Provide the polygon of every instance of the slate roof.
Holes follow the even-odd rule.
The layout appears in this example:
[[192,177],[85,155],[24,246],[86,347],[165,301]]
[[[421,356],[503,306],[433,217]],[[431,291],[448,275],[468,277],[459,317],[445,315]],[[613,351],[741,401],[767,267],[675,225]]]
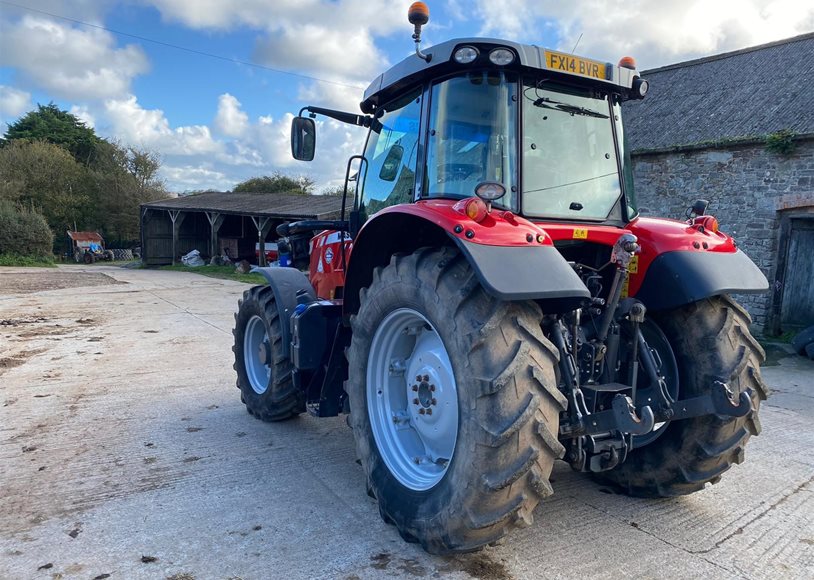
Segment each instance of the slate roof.
[[722,54],[675,64],[642,72],[642,77],[650,82],[650,91],[644,100],[624,102],[625,127],[634,152],[657,151],[679,147],[698,146],[718,141],[761,139],[767,135],[785,129],[799,135],[814,136],[814,32],[780,41]]
[[[277,218],[322,219],[333,219],[339,217],[342,198],[338,196],[306,195],[274,193],[254,193],[206,192],[141,204],[141,208],[194,211],[208,211],[236,215],[248,215]],[[352,199],[348,200],[348,206],[352,206]]]

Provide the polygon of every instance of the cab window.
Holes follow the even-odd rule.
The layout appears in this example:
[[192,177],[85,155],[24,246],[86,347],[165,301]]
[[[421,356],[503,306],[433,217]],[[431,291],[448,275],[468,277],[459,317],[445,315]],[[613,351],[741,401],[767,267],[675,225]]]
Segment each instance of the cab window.
[[425,192],[430,197],[462,198],[474,195],[475,188],[484,181],[493,181],[503,184],[508,194],[496,204],[512,208],[516,207],[516,160],[517,76],[499,71],[476,71],[437,83],[432,87]]
[[412,201],[414,190],[421,107],[420,89],[384,107],[384,114],[375,118],[371,127],[365,150],[365,155],[368,165],[360,199],[360,213],[363,220],[384,208]]

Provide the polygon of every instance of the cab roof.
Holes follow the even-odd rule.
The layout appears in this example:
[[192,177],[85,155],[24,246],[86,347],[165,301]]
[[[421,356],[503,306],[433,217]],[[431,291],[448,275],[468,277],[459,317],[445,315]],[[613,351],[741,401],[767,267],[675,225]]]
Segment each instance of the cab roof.
[[[625,93],[632,87],[633,79],[639,75],[637,71],[608,63],[551,50],[541,47],[492,38],[460,38],[450,40],[421,51],[430,57],[429,63],[415,54],[404,59],[376,78],[365,91],[360,107],[364,113],[371,113],[397,96],[404,90],[431,79],[456,72],[486,66],[490,68],[517,71],[544,71],[590,85],[601,86],[612,89],[618,87],[619,92]],[[501,67],[492,64],[488,59],[488,53],[500,46],[514,51],[516,59],[512,64]],[[479,51],[479,56],[473,63],[459,64],[453,58],[455,51],[461,46],[473,46]]]

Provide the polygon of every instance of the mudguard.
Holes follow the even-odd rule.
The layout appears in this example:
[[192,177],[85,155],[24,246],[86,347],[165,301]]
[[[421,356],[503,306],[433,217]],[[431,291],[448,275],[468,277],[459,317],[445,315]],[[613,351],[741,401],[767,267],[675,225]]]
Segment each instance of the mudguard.
[[501,300],[550,300],[559,302],[558,307],[573,303],[574,307],[591,296],[589,290],[557,250],[544,230],[518,216],[505,217],[497,211],[478,224],[454,209],[455,200],[429,200],[411,204],[386,208],[368,220],[354,241],[352,256],[349,262],[344,295],[344,315],[352,315],[359,310],[359,289],[370,285],[373,269],[389,264],[392,254],[413,252],[422,247],[437,247],[454,244],[468,260],[485,290]]
[[291,345],[291,337],[290,320],[297,303],[298,294],[304,293],[310,302],[316,300],[316,294],[306,275],[294,268],[280,267],[254,267],[251,271],[263,275],[271,288],[275,298],[275,302],[281,322],[281,329],[283,337],[282,350],[286,357],[290,357]]
[[670,309],[713,296],[729,293],[760,293],[768,290],[768,282],[765,276],[751,260],[740,249],[733,252],[703,252],[675,251],[662,253],[653,260],[646,272],[644,280],[635,297],[642,301],[649,310],[663,310]]
[[554,246],[493,246],[468,242],[455,236],[456,245],[468,259],[485,291],[502,300],[512,300],[576,298],[590,298],[590,292],[579,277]]

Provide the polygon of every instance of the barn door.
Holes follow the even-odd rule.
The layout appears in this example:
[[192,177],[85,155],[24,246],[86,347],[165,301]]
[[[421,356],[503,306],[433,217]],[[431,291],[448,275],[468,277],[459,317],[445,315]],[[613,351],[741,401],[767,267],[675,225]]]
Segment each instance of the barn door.
[[791,219],[785,268],[781,313],[781,323],[784,328],[801,328],[814,325],[814,217]]

